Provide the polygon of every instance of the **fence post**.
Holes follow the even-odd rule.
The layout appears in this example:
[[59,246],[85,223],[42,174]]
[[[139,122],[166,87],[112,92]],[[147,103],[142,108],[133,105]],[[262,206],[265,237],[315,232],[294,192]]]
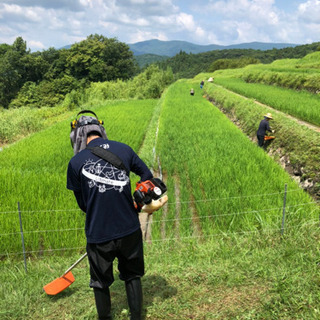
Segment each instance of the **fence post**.
[[21,234],[22,246],[23,251],[24,261],[25,272],[27,273],[27,270],[26,255],[24,241],[24,237],[23,233],[22,222],[20,206],[20,202],[18,202],[19,222],[20,220],[20,230]]
[[286,203],[287,189],[287,184],[285,184],[285,190],[284,194],[283,207],[282,222],[281,230],[281,234],[282,236],[284,232],[285,216]]

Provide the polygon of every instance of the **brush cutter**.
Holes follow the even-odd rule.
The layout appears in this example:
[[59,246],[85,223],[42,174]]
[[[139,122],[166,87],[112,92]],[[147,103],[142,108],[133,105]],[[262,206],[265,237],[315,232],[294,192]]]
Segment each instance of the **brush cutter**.
[[138,212],[145,212],[148,214],[146,222],[145,231],[145,235],[144,237],[146,240],[148,231],[150,216],[152,213],[160,209],[168,200],[168,196],[163,194],[167,191],[167,187],[161,179],[157,178],[153,178],[142,182],[136,182],[136,188],[133,194],[135,206]]
[[265,136],[264,139],[266,141],[275,139],[275,136]]
[[141,211],[147,212],[151,214],[152,212],[156,211],[162,207],[167,201],[167,197],[161,198],[167,190],[166,186],[162,180],[158,178],[154,178],[141,182],[136,182],[136,188],[133,194],[136,209],[140,212]]
[[81,257],[69,268],[68,268],[62,276],[54,280],[48,284],[43,287],[44,291],[49,295],[55,295],[66,289],[68,287],[76,280],[71,272],[71,271],[74,267],[80,263],[87,255],[87,253],[86,253]]

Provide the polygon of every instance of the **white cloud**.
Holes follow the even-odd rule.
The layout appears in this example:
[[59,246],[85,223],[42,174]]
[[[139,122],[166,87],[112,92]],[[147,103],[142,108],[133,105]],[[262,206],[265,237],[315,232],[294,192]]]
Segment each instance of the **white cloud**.
[[51,8],[54,9],[65,9],[73,11],[77,11],[82,10],[84,5],[93,1],[90,0],[4,0],[0,2],[17,5],[21,7],[39,7],[47,9]]
[[[299,7],[300,10],[298,14],[298,6],[296,1],[291,4],[287,3],[288,7],[290,4],[290,10],[286,10],[286,4],[282,3],[281,9],[274,0],[221,0],[217,1],[209,1],[208,5],[205,9],[206,14],[206,18],[211,15],[212,17],[212,22],[211,26],[214,32],[219,44],[227,44],[256,41],[267,42],[280,42],[303,43],[307,35],[305,23],[302,23],[302,12],[305,12],[306,21],[308,20],[307,7],[309,10],[311,2],[314,10],[319,7],[320,0],[310,0]],[[312,32],[314,41],[319,41],[315,28]],[[316,13],[314,17],[320,18],[320,14]],[[208,29],[208,25],[205,25],[205,29]]]
[[195,32],[195,36],[198,38],[204,39],[206,36],[206,31],[200,27],[198,27],[200,26],[196,27]]
[[193,32],[196,29],[194,19],[193,21],[193,16],[184,13],[180,13],[180,14],[176,16],[177,26],[182,28],[183,29]]
[[150,32],[138,31],[137,33],[131,34],[129,39],[128,42],[128,43],[132,43],[144,41],[151,39],[156,39],[164,41],[166,41],[168,40],[167,36],[163,33],[154,32]]
[[35,41],[31,40],[28,44],[28,46],[33,48],[37,48],[37,50],[39,50],[46,49],[46,48],[43,44],[43,43],[39,41]]
[[223,15],[224,20],[243,21],[250,23],[259,25],[272,24],[276,24],[279,20],[277,11],[274,5],[274,0],[230,0],[228,1],[219,1],[209,4],[208,8],[206,9],[216,15]]
[[133,16],[137,15],[141,15],[145,17],[148,16],[165,16],[169,14],[177,13],[180,9],[174,5],[172,0],[160,0],[162,1],[156,0],[115,0],[115,4],[121,11],[125,11],[129,13]]
[[[97,33],[109,37],[115,37],[124,42],[142,41],[155,38],[161,40],[183,40],[201,44],[229,44],[254,41],[303,43],[319,41],[318,31],[320,27],[320,0],[296,0],[289,4],[276,0],[200,0],[196,3],[190,0],[44,0],[0,0],[0,42],[11,43],[20,35],[27,41],[27,45],[34,48],[54,46],[58,48],[85,39],[88,35]],[[286,5],[290,5],[290,10],[286,9]]]
[[1,15],[5,17],[10,16],[14,19],[20,19],[20,18],[31,21],[32,22],[38,22],[40,19],[36,12],[30,8],[23,8],[17,5],[11,5],[5,4],[4,3],[2,11],[1,9]]
[[320,24],[320,0],[310,0],[306,2],[301,4],[300,4],[298,8],[299,18],[309,23],[313,23]]

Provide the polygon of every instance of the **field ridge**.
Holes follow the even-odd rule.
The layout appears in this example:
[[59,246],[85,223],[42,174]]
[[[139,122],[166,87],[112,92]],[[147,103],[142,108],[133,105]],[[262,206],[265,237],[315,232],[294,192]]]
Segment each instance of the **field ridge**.
[[249,98],[244,95],[238,93],[230,89],[223,87],[222,85],[214,84],[215,86],[223,88],[228,91],[233,93],[245,99],[254,101],[254,103],[263,107],[266,107],[273,110],[274,113],[278,113],[281,114],[286,117],[294,120],[299,124],[308,127],[308,128],[317,132],[320,132],[320,126],[318,126],[294,116],[284,112],[276,109],[269,105],[261,102],[255,99]]

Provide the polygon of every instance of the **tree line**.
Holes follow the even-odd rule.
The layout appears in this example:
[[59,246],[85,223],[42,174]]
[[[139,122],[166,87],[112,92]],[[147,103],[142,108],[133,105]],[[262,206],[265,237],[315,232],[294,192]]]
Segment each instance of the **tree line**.
[[60,49],[50,48],[41,52],[37,52],[31,53],[22,37],[18,37],[12,45],[4,44],[0,44],[0,107],[6,108],[11,107],[19,107],[24,105],[49,106],[54,106],[64,98],[66,94],[74,90],[88,87],[91,82],[113,81],[118,79],[125,80],[132,78],[138,71],[132,52],[129,50],[129,46],[124,43],[120,42],[115,38],[107,38],[101,35],[94,34],[87,37],[87,39],[73,45],[68,49]]
[[192,78],[202,72],[212,72],[219,69],[239,67],[243,67],[244,64],[255,63],[263,63],[267,64],[279,59],[296,59],[301,58],[310,53],[320,50],[320,42],[310,44],[280,49],[264,50],[266,51],[250,49],[231,49],[217,50],[196,54],[188,54],[182,50],[175,56],[160,62],[155,63],[164,70],[170,67],[177,78]]
[[[182,78],[191,78],[202,72],[212,72],[219,69],[241,67],[248,64],[257,63],[269,63],[277,59],[292,58],[300,58],[319,49],[320,43],[316,43],[294,47],[262,51],[250,49],[235,49],[217,50],[196,54],[188,54],[182,51],[173,57],[153,63],[157,68],[148,69],[150,65],[140,68],[132,52],[127,44],[120,42],[115,38],[107,38],[101,35],[96,34],[88,36],[85,40],[74,44],[68,49],[56,49],[52,47],[41,52],[30,52],[25,41],[19,36],[12,45],[0,44],[0,108],[18,108],[23,106],[38,107],[52,107],[63,101],[68,93],[83,91],[88,88],[94,83],[113,81],[127,81],[144,72],[145,78],[149,77],[150,70],[157,73],[159,69],[165,70],[166,74],[159,74],[160,78],[166,77],[171,79],[172,72],[175,79]],[[153,92],[154,99],[161,88],[155,89],[155,82],[148,92]]]

